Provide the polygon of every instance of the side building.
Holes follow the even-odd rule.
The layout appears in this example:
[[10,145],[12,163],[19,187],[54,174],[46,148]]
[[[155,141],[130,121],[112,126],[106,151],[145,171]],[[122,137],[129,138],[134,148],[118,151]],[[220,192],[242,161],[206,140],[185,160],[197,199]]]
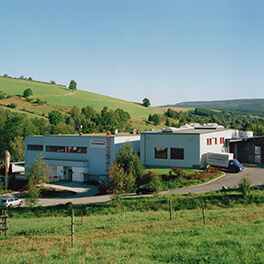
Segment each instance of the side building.
[[124,142],[130,142],[132,145],[134,150],[138,152],[140,151],[140,135],[136,134],[120,133],[106,135],[106,134],[58,135],[34,136],[27,136],[25,139],[25,165],[31,165],[39,154],[42,153],[44,160],[49,166],[49,175],[50,180],[65,180],[82,182],[90,179],[101,180],[106,178],[108,169],[110,165],[115,158],[116,153]]
[[[205,167],[206,163],[206,153],[211,152],[221,153],[222,152],[230,152],[228,139],[241,139],[253,137],[253,131],[243,131],[230,129],[226,129],[222,126],[218,126],[216,123],[206,124],[207,125],[193,124],[186,125],[179,128],[170,127],[163,130],[153,131],[149,131],[141,133],[141,145],[140,147],[141,161],[144,166],[151,167],[170,167],[195,168]],[[233,148],[234,153],[234,157],[237,157],[237,148]]]

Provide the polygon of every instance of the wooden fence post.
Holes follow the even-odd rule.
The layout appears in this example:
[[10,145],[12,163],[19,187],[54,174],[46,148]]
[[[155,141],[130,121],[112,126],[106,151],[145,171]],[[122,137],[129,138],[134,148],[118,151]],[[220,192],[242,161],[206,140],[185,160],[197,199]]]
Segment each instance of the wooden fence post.
[[9,232],[9,228],[8,215],[9,214],[5,213],[5,236],[8,236]]
[[128,208],[124,207],[123,219],[125,219],[125,217],[127,209]]
[[5,232],[5,236],[8,236],[9,232],[9,221],[8,223],[9,218],[6,210],[2,210],[2,214],[0,216],[0,235],[3,232]]
[[172,220],[172,200],[170,198],[169,202],[170,212],[170,220]]
[[206,216],[205,215],[205,210],[204,203],[202,200],[202,206],[203,220],[203,224],[206,225],[206,219],[205,221]]
[[72,210],[72,214],[71,229],[71,244],[73,247],[74,243],[74,210]]

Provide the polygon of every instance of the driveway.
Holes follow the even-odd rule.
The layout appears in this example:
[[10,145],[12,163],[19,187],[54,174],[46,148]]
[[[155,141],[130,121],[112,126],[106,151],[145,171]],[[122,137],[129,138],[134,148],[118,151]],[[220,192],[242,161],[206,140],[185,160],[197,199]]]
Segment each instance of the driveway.
[[227,188],[237,186],[240,180],[245,176],[249,178],[252,183],[252,185],[263,185],[264,183],[264,166],[259,164],[245,164],[244,167],[244,171],[237,173],[226,173],[226,175],[215,180],[211,182],[209,182],[205,184],[195,186],[176,189],[166,191],[162,192],[162,194],[166,194],[187,193],[192,192],[197,193],[214,191],[221,190],[223,186]]
[[[195,186],[176,189],[161,192],[160,194],[166,194],[187,193],[191,192],[196,193],[207,192],[221,190],[223,186],[227,188],[237,186],[239,182],[243,176],[247,176],[251,181],[253,185],[264,185],[264,166],[257,164],[246,164],[243,172],[237,173],[228,173],[224,176],[212,181],[205,184]],[[56,188],[67,189],[76,192],[77,194],[73,196],[62,198],[40,199],[38,204],[44,206],[60,204],[70,202],[74,204],[85,204],[92,203],[105,202],[111,200],[111,195],[100,195],[96,196],[97,190],[96,186],[87,185],[82,183],[72,182],[55,182],[57,183],[48,184],[46,185]],[[139,197],[136,195],[132,194],[126,197]]]

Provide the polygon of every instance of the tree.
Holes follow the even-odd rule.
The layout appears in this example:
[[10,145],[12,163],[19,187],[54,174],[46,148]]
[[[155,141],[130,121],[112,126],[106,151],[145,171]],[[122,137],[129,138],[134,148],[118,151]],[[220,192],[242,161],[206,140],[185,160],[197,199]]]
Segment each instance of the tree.
[[57,83],[53,80],[51,80],[50,83],[55,85]]
[[109,170],[109,177],[111,181],[108,187],[108,192],[118,195],[122,193],[128,193],[133,192],[138,185],[140,185],[141,180],[144,174],[144,168],[139,159],[137,153],[133,153],[133,149],[132,144],[128,142],[123,144],[116,154],[116,158],[112,164],[111,168]]
[[146,107],[149,107],[151,104],[149,99],[148,98],[144,98],[143,100],[143,104],[142,105]]
[[15,137],[13,141],[10,142],[10,150],[13,162],[14,161],[24,161],[25,159],[24,153],[25,151],[25,146],[24,142],[23,137],[19,136],[17,137]]
[[73,80],[71,80],[69,85],[69,89],[73,90],[77,90],[77,83]]
[[33,91],[29,88],[25,90],[24,89],[23,96],[26,98],[33,95]]
[[50,124],[56,125],[60,123],[64,122],[64,118],[63,114],[59,111],[58,110],[54,110],[48,114],[49,118],[48,116]]
[[30,205],[36,205],[38,202],[39,197],[41,189],[47,180],[46,175],[47,177],[48,171],[48,164],[43,161],[43,156],[40,154],[33,163],[28,169],[29,172],[27,174],[28,181],[27,188],[28,192],[26,194],[26,202]]
[[161,118],[158,114],[154,114],[152,117],[152,120],[155,126],[159,125],[161,122]]

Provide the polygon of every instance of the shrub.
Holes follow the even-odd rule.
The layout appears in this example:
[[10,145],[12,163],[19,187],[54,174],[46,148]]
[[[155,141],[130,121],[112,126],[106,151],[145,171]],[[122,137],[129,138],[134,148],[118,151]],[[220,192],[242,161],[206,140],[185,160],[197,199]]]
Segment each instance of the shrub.
[[6,95],[0,94],[0,100],[7,98],[4,96]]
[[12,96],[11,95],[7,95],[7,98],[11,98]]
[[33,95],[33,91],[29,88],[25,90],[24,89],[23,96],[27,98],[28,97]]
[[17,104],[13,103],[9,104],[8,103],[8,107],[12,108],[16,108],[17,106]]
[[241,177],[240,183],[239,181],[238,185],[243,196],[245,198],[249,196],[251,189],[251,182],[245,175],[242,179]]

